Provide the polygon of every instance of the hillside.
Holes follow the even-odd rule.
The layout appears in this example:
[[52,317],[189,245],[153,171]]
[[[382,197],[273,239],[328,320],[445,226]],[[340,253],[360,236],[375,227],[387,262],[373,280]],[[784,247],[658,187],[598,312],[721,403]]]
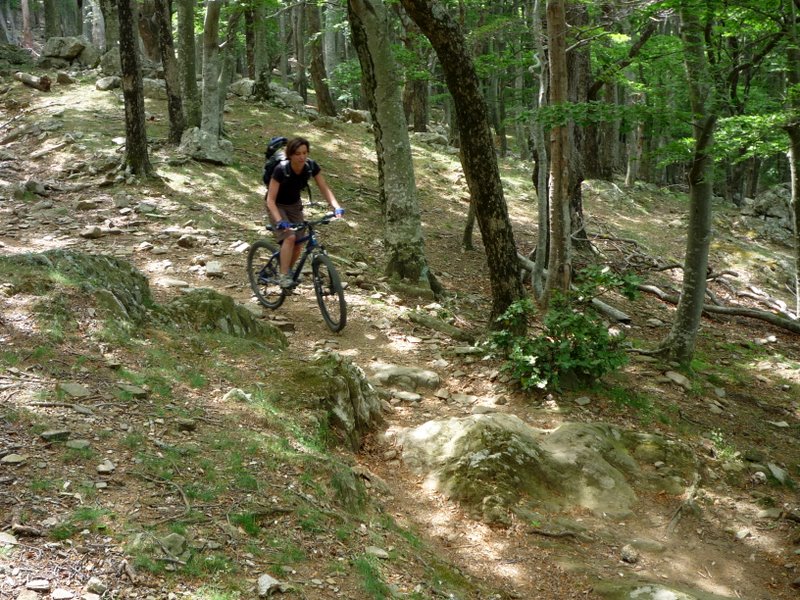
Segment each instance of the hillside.
[[[418,308],[471,332],[484,330],[489,309],[488,280],[478,232],[475,251],[460,250],[468,193],[454,151],[412,140],[429,262],[448,294],[439,301],[390,284],[383,276],[377,177],[371,134],[363,123],[315,122],[286,110],[232,98],[224,118],[238,161],[228,168],[181,159],[167,144],[164,103],[147,100],[148,129],[159,180],[142,181],[117,170],[124,141],[123,107],[119,93],[95,90],[93,77],[86,78],[42,94],[4,76],[0,130],[0,256],[62,251],[117,257],[146,275],[153,303],[165,307],[192,288],[211,288],[249,308],[257,322],[285,330],[287,350],[268,333],[250,336],[176,328],[148,318],[134,327],[107,318],[102,298],[61,269],[2,265],[0,287],[0,598],[253,598],[261,575],[274,577],[289,598],[627,598],[625,587],[641,580],[662,582],[692,598],[796,599],[800,585],[800,507],[793,481],[800,477],[800,337],[757,320],[717,316],[704,317],[693,375],[687,381],[665,375],[676,369],[634,352],[628,365],[590,389],[556,393],[522,392],[501,370],[500,361],[413,321],[408,312]],[[580,509],[517,513],[507,524],[489,523],[427,483],[404,460],[398,434],[430,422],[490,413],[514,415],[545,432],[572,421],[659,436],[686,445],[698,466],[698,479],[677,478],[672,492],[638,489],[635,508],[623,517]],[[272,314],[255,305],[244,270],[247,244],[263,236],[261,168],[264,140],[275,134],[304,134],[347,214],[320,234],[347,281],[348,325],[339,335],[327,331],[308,285]],[[584,207],[595,253],[578,253],[578,266],[600,257],[665,290],[679,290],[681,270],[661,268],[681,258],[687,198],[676,191],[588,182]],[[339,442],[315,400],[327,391],[329,379],[313,357],[330,350],[371,374],[381,364],[434,370],[441,384],[414,397],[384,390],[384,424],[355,453]],[[736,292],[756,288],[787,301],[786,247],[773,246],[742,227],[737,211],[718,203],[711,268],[737,274],[714,279],[710,289],[720,301],[757,306],[755,299]],[[633,347],[651,349],[668,331],[674,306],[644,293],[635,300],[606,299],[633,319],[623,329]],[[521,253],[528,254],[536,241],[536,213],[527,165],[508,159],[500,167]],[[119,265],[106,271],[108,279],[124,275]]]

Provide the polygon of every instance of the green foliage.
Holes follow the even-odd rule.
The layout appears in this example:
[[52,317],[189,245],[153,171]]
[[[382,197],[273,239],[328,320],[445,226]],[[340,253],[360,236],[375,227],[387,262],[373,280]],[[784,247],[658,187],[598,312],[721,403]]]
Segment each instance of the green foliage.
[[591,268],[580,273],[573,290],[566,296],[557,294],[552,298],[549,309],[542,321],[540,334],[534,337],[518,336],[511,332],[521,330],[518,325],[535,315],[535,308],[529,299],[524,299],[513,304],[500,318],[503,329],[492,336],[491,344],[505,355],[506,362],[503,368],[525,389],[538,388],[558,389],[569,382],[584,386],[627,363],[627,357],[622,346],[623,337],[610,335],[607,327],[592,309],[591,300],[612,287],[629,298],[635,293],[636,278],[632,276],[620,276],[607,269]]

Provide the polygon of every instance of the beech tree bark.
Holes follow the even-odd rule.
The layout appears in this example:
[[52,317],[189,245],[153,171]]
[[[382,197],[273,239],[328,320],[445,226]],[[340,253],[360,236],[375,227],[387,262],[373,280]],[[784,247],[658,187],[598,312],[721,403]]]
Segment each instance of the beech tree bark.
[[396,66],[392,52],[388,16],[383,0],[348,0],[347,6],[353,41],[361,63],[363,91],[371,114],[378,161],[380,197],[384,220],[384,240],[387,257],[386,274],[417,283],[421,281],[438,293],[442,290],[429,269],[424,250],[424,243],[407,125],[403,109]]
[[505,200],[488,119],[488,111],[477,74],[461,28],[439,2],[424,0],[401,0],[402,5],[434,47],[443,70],[448,88],[453,98],[461,141],[461,161],[476,213],[488,264],[492,294],[492,307],[489,326],[498,327],[496,320],[513,302],[523,298],[523,290],[519,275],[516,246]]
[[219,19],[221,10],[222,0],[208,0],[206,4],[206,12],[204,20],[203,45],[203,79],[201,129],[218,140],[221,133],[219,77],[221,69],[219,46]]
[[680,12],[682,37],[689,95],[693,116],[694,150],[688,177],[689,183],[689,220],[682,292],[671,331],[658,349],[667,359],[676,361],[687,367],[693,358],[706,290],[706,281],[711,233],[711,204],[713,188],[713,159],[710,155],[717,118],[714,105],[714,88],[710,78],[704,39],[705,28],[691,8],[684,7]]

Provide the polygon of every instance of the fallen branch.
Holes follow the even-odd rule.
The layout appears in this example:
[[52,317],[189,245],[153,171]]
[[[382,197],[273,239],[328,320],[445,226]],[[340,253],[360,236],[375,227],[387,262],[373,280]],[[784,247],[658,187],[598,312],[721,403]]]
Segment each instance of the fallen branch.
[[[721,314],[731,316],[741,316],[765,321],[780,328],[796,333],[800,333],[800,321],[794,319],[790,317],[785,318],[770,312],[752,309],[737,307],[728,307],[703,304],[703,312],[714,314]],[[677,305],[679,301],[679,295],[669,294],[657,287],[652,285],[640,285],[636,287],[642,291],[655,295],[662,300]]]
[[409,311],[408,316],[411,321],[417,324],[444,334],[456,340],[472,343],[474,340],[474,336],[468,332],[427,314],[419,311]]
[[13,78],[28,86],[44,92],[50,92],[51,82],[49,77],[45,75],[41,77],[36,76],[23,72],[16,72]]

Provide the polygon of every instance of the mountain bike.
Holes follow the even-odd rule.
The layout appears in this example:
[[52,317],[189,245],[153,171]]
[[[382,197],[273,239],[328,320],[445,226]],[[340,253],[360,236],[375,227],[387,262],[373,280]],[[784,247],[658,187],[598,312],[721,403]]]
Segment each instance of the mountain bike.
[[[334,332],[342,331],[346,323],[346,302],[340,277],[324,247],[317,239],[315,227],[330,223],[334,216],[333,212],[315,220],[291,224],[292,229],[303,232],[303,236],[297,239],[296,244],[305,244],[299,259],[290,274],[293,281],[292,289],[301,282],[301,275],[307,259],[311,256],[311,271],[314,290],[323,319],[328,327]],[[276,309],[282,305],[288,292],[279,286],[280,275],[279,260],[280,246],[272,239],[258,239],[250,248],[247,258],[247,269],[250,285],[258,301],[267,308]],[[269,231],[274,231],[273,226],[269,225],[265,228]]]

